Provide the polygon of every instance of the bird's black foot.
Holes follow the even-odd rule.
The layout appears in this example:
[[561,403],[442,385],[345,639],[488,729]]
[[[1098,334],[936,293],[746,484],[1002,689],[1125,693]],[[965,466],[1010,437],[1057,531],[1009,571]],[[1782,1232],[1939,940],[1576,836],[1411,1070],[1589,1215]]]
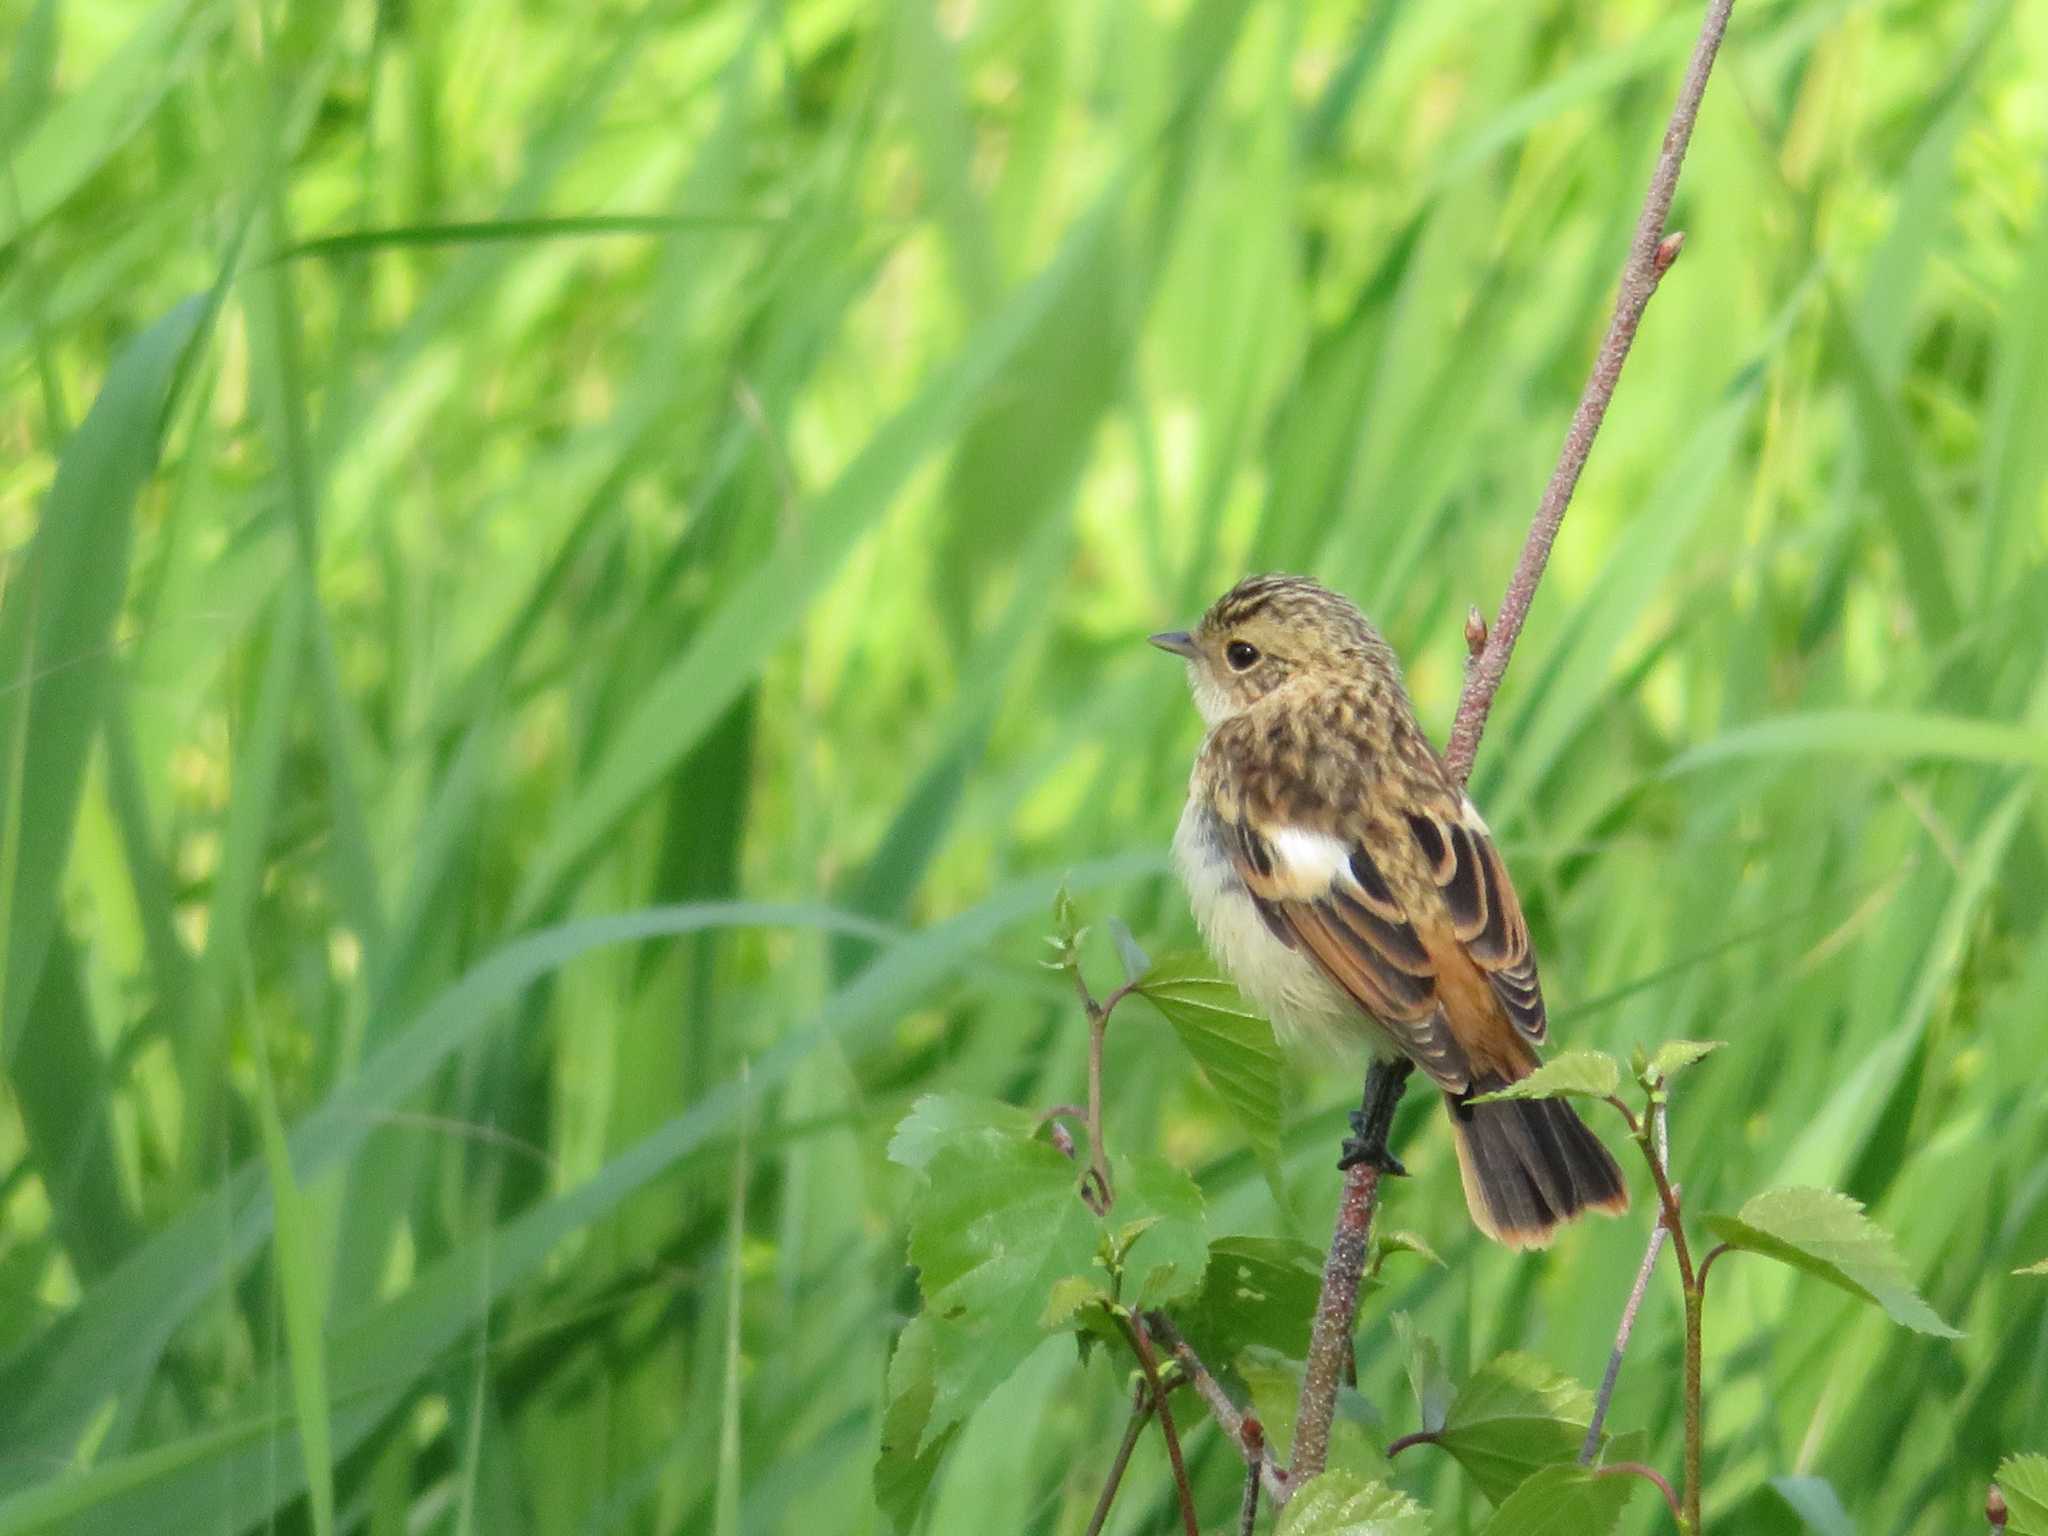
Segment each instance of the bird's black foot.
[[1363,1105],[1348,1115],[1353,1134],[1344,1141],[1338,1168],[1346,1170],[1359,1166],[1376,1167],[1383,1175],[1406,1177],[1406,1169],[1390,1149],[1388,1141],[1395,1113],[1412,1066],[1410,1062],[1377,1063],[1367,1077]]
[[1348,1117],[1353,1133],[1344,1140],[1338,1166],[1340,1171],[1363,1165],[1376,1167],[1384,1176],[1407,1177],[1407,1170],[1387,1145],[1387,1125],[1369,1126],[1366,1110],[1352,1110]]

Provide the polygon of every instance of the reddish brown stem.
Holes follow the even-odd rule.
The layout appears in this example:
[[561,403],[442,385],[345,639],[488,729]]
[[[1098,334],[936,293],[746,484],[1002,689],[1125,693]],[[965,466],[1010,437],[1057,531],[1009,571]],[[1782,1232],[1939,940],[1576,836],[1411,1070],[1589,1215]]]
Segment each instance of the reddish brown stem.
[[1470,671],[1444,757],[1453,775],[1461,783],[1469,774],[1491,704],[1503,678],[1562,521],[1607,410],[1642,317],[1661,279],[1677,259],[1683,235],[1666,236],[1665,226],[1706,84],[1726,29],[1733,0],[1711,0],[1672,113],[1621,276],[1614,312],[1497,616]]
[[1240,1506],[1238,1530],[1240,1536],[1254,1536],[1261,1486],[1261,1467],[1264,1457],[1263,1428],[1258,1419],[1248,1417],[1241,1423],[1240,1446],[1246,1461],[1245,1479]]
[[1390,1461],[1406,1450],[1419,1445],[1439,1443],[1440,1437],[1437,1431],[1423,1430],[1401,1436],[1389,1443],[1385,1450],[1385,1456]]
[[1237,1445],[1250,1466],[1255,1459],[1267,1492],[1275,1503],[1284,1505],[1290,1490],[1287,1472],[1278,1465],[1260,1430],[1257,1457],[1247,1448],[1256,1419],[1239,1411],[1223,1388],[1165,1313],[1151,1312],[1144,1316],[1149,1331],[1169,1348],[1188,1383],[1204,1401],[1223,1433]]
[[1290,1480],[1296,1487],[1321,1473],[1326,1463],[1335,1401],[1353,1321],[1368,1248],[1382,1170],[1368,1161],[1348,1168],[1322,1280],[1301,1391]]
[[1668,1479],[1649,1465],[1637,1462],[1618,1462],[1596,1469],[1594,1476],[1632,1475],[1651,1482],[1658,1488],[1675,1520],[1679,1522],[1681,1530],[1685,1529],[1685,1517],[1680,1508],[1680,1502]]
[[1168,1453],[1175,1483],[1186,1536],[1200,1536],[1193,1495],[1173,1414],[1159,1373],[1155,1354],[1143,1321],[1129,1314],[1118,1310],[1115,1315],[1136,1355],[1150,1391]]
[[1107,1025],[1114,1008],[1135,989],[1135,983],[1125,983],[1098,1003],[1089,988],[1077,962],[1072,967],[1073,980],[1090,1026],[1086,1122],[1090,1141],[1090,1166],[1081,1183],[1082,1198],[1098,1215],[1106,1213],[1114,1201],[1114,1190],[1109,1171],[1102,1103],[1103,1054]]

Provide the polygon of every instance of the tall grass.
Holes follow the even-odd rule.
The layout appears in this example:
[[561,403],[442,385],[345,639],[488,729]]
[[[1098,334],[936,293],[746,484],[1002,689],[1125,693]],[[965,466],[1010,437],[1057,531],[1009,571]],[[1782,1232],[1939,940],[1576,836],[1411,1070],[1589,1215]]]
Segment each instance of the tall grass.
[[[1359,596],[1395,640],[1439,732],[1456,696],[1465,606],[1496,595],[1579,386],[1694,15],[1650,4],[740,5],[412,5],[0,0],[0,537],[0,1531],[878,1531],[867,1488],[890,1340],[911,1297],[889,1127],[933,1086],[1050,1105],[1077,1093],[1086,1041],[1070,997],[1031,964],[1057,880],[1161,949],[1189,935],[1163,856],[1197,729],[1176,670],[1138,644],[1249,568],[1305,568]],[[1559,547],[1472,781],[1525,891],[1562,1039],[1606,1046],[1685,1035],[1729,1040],[1680,1101],[1676,1160],[1696,1210],[1784,1180],[1839,1184],[1875,1207],[1962,1343],[1909,1337],[1804,1279],[1720,1266],[1707,1358],[1709,1523],[1762,1534],[1805,1529],[1772,1478],[1825,1477],[1867,1536],[1962,1530],[2003,1452],[2048,1448],[2048,1288],[2009,1272],[2048,1253],[2048,1104],[2037,1087],[2048,970],[2048,111],[2048,12],[2030,5],[1743,0],[1679,192],[1686,254],[1659,294]],[[1408,1311],[1463,1366],[1512,1345],[1596,1375],[1644,1238],[1641,1220],[1576,1232],[1546,1259],[1514,1259],[1469,1234],[1440,1127],[1416,1114],[1388,1219],[1426,1235],[1450,1266],[1367,1298],[1359,1386],[1394,1435],[1407,1409],[1388,1313]],[[1112,1366],[1046,1349],[968,1424],[936,1487],[929,1529],[1079,1530],[1121,1421]],[[1348,1069],[1304,1070],[1280,1204],[1161,1026],[1120,1014],[1110,1044],[1115,1134],[1183,1161],[1235,1228],[1322,1237]],[[1612,1420],[1675,1460],[1677,1306],[1657,1289]],[[1111,1529],[1169,1529],[1163,1457],[1146,1445]],[[1459,1531],[1484,1514],[1454,1477],[1408,1456],[1394,1474]],[[1235,1457],[1202,1427],[1188,1449],[1212,1508],[1230,1507]]]

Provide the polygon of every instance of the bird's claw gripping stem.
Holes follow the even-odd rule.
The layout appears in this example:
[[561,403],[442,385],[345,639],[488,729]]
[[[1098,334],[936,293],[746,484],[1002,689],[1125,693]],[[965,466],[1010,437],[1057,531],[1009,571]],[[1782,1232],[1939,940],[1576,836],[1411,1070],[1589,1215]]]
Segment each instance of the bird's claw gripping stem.
[[1377,1168],[1384,1176],[1405,1177],[1407,1170],[1391,1152],[1388,1141],[1394,1116],[1413,1064],[1402,1062],[1376,1064],[1368,1075],[1363,1104],[1348,1115],[1353,1134],[1344,1141],[1338,1167],[1344,1170],[1363,1165]]

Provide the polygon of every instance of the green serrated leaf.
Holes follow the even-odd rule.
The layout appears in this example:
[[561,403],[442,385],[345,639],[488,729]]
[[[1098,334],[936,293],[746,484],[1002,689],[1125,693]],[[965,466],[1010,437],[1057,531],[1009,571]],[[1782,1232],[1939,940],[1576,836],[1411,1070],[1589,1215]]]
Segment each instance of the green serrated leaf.
[[1114,1159],[1117,1195],[1112,1215],[1136,1230],[1122,1245],[1125,1282],[1123,1293],[1127,1303],[1146,1309],[1193,1294],[1201,1284],[1209,1253],[1205,1203],[1198,1185],[1185,1171],[1158,1155],[1138,1155]]
[[1261,1346],[1289,1358],[1303,1358],[1307,1351],[1310,1327],[1320,1289],[1322,1254],[1311,1245],[1291,1239],[1233,1236],[1212,1241],[1200,1290],[1175,1318],[1202,1360],[1219,1369],[1231,1364],[1246,1347]]
[[2035,1263],[2016,1269],[2012,1272],[2015,1276],[2048,1276],[2048,1257]]
[[1043,1337],[1039,1321],[1056,1284],[1071,1276],[1094,1279],[1101,1225],[1074,1194],[1072,1164],[1045,1143],[983,1132],[944,1142],[928,1162],[928,1183],[912,1206],[910,1248],[933,1327],[935,1388],[920,1453],[1009,1375]]
[[937,1093],[920,1096],[898,1126],[886,1150],[889,1159],[905,1167],[923,1172],[940,1149],[947,1144],[985,1132],[995,1132],[1008,1137],[1030,1138],[1035,1132],[1038,1120],[1030,1111],[996,1100],[961,1094]]
[[1231,983],[1219,978],[1200,955],[1184,952],[1163,958],[1148,971],[1136,989],[1164,1015],[1224,1105],[1241,1126],[1270,1178],[1277,1178],[1285,1064],[1270,1025],[1247,1006]]
[[930,1319],[921,1316],[912,1319],[900,1335],[887,1373],[888,1398],[872,1480],[876,1503],[898,1531],[911,1530],[918,1511],[958,1426],[950,1426],[926,1442],[925,1432],[935,1392],[935,1351]]
[[1815,1536],[1857,1536],[1857,1529],[1832,1485],[1825,1478],[1814,1476],[1778,1476],[1770,1479],[1770,1486],[1798,1516],[1804,1528]]
[[1127,983],[1137,984],[1151,969],[1152,962],[1144,950],[1138,943],[1127,925],[1119,918],[1112,916],[1104,921],[1119,956]]
[[1667,1082],[1678,1072],[1698,1062],[1725,1045],[1722,1041],[1673,1040],[1660,1045],[1637,1072],[1638,1079],[1659,1083]]
[[1472,1098],[1472,1103],[1571,1096],[1605,1098],[1614,1094],[1620,1085],[1620,1070],[1617,1060],[1606,1053],[1587,1049],[1576,1049],[1561,1053],[1526,1077],[1501,1090]]
[[1040,1328],[1047,1331],[1056,1331],[1069,1325],[1084,1308],[1100,1303],[1107,1304],[1114,1300],[1102,1278],[1071,1274],[1055,1282],[1048,1293],[1044,1309],[1038,1320]]
[[1570,1462],[1545,1467],[1525,1480],[1499,1504],[1490,1520],[1480,1530],[1481,1536],[1609,1536],[1618,1523],[1639,1481],[1633,1476],[1601,1475]]
[[1709,1216],[1706,1226],[1719,1240],[1733,1248],[1771,1257],[1881,1306],[1895,1321],[1917,1331],[1945,1338],[1962,1337],[1931,1309],[1911,1285],[1904,1261],[1889,1234],[1868,1219],[1860,1203],[1838,1192],[1813,1188],[1791,1188],[1768,1191],[1753,1198],[1734,1216]]
[[1391,1319],[1395,1334],[1402,1347],[1406,1369],[1417,1403],[1420,1430],[1434,1434],[1444,1427],[1454,1395],[1454,1389],[1437,1344],[1420,1330],[1407,1312],[1394,1312]]
[[1158,1222],[1161,1218],[1155,1214],[1121,1224],[1114,1236],[1112,1251],[1120,1262],[1122,1256],[1136,1240],[1140,1236]]
[[1287,1504],[1277,1527],[1278,1536],[1428,1536],[1427,1512],[1410,1498],[1380,1482],[1368,1481],[1344,1469],[1329,1469],[1302,1486]]
[[1647,1429],[1638,1428],[1624,1431],[1604,1433],[1598,1457],[1599,1465],[1610,1466],[1631,1462],[1648,1463],[1651,1451],[1651,1438]]
[[2048,1457],[2037,1453],[2023,1453],[2009,1456],[1999,1466],[1994,1478],[2008,1505],[2007,1536],[2048,1536]]
[[1450,1405],[1436,1441],[1462,1464],[1489,1500],[1500,1503],[1540,1468],[1574,1460],[1582,1444],[1593,1407],[1592,1393],[1543,1362],[1520,1352],[1506,1353],[1489,1362],[1464,1383]]

